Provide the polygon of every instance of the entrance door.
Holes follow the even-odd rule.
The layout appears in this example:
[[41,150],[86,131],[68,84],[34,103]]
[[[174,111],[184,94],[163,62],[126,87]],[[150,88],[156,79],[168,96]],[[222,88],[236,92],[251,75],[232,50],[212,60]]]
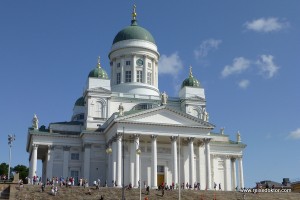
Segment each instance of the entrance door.
[[78,185],[79,171],[75,170],[71,170],[71,177],[75,178],[74,179],[75,185]]
[[158,174],[157,177],[157,186],[163,185],[162,184],[164,181],[164,174]]

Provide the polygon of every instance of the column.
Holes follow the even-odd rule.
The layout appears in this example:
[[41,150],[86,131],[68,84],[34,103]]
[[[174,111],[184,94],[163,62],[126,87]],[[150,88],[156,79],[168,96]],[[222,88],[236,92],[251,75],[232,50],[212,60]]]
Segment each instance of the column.
[[153,86],[156,86],[154,87],[158,88],[158,73],[157,75],[158,71],[158,64],[156,60],[154,60],[153,63],[153,75],[154,73]]
[[34,176],[36,176],[37,164],[37,154],[38,146],[37,144],[33,144],[32,147],[31,161],[31,165],[30,167],[31,171],[31,175],[30,179],[31,178]]
[[151,150],[152,154],[151,166],[152,170],[152,184],[151,184],[153,189],[157,189],[157,135],[151,135],[152,143],[151,147],[152,151]]
[[143,78],[142,82],[146,84],[147,84],[147,57],[148,56],[144,55],[143,63],[144,63],[143,67],[144,67],[143,73],[143,77],[141,78]]
[[189,182],[189,184],[193,186],[193,185],[195,181],[194,163],[194,147],[193,143],[194,139],[193,137],[189,137],[188,139],[189,151],[189,179],[190,177]]
[[170,137],[171,139],[172,147],[171,151],[172,155],[173,167],[172,176],[172,180],[176,186],[176,183],[178,183],[178,172],[177,168],[178,170],[177,155],[177,136],[172,136]]
[[224,190],[229,191],[231,191],[232,186],[231,181],[232,176],[231,175],[231,160],[229,156],[225,156],[225,185]]
[[[112,162],[112,157],[111,153],[109,153],[107,154],[108,158],[108,165],[107,180],[107,185],[110,186],[112,185],[112,179],[113,181],[112,174],[112,169],[113,171],[112,167],[113,163],[112,164],[113,160]],[[111,148],[112,150],[112,145],[110,141],[107,145],[107,148]]]
[[28,173],[29,178],[32,178],[32,163],[31,154],[29,157],[29,175]]
[[132,82],[136,82],[137,81],[136,76],[136,56],[134,55],[132,55],[132,62],[131,60],[132,66]]
[[117,146],[116,142],[113,142],[112,145],[112,182],[113,180],[112,186],[115,187],[116,177],[118,176],[116,176],[117,160]]
[[206,171],[206,188],[210,190],[211,188],[212,190],[211,177],[211,167],[210,150],[210,145],[209,143],[211,139],[210,138],[206,138],[204,139],[205,145],[205,149]]
[[54,146],[48,145],[47,160],[46,178],[46,179],[48,178],[50,179],[54,176],[52,175],[53,169],[53,164],[54,150]]
[[124,62],[124,56],[122,56],[121,59],[120,63],[121,67],[121,83],[124,83],[125,82],[125,78],[124,65],[125,65]]
[[89,183],[91,182],[90,179],[89,174],[90,176],[90,154],[91,144],[84,144],[84,177],[86,180],[87,178]]
[[156,86],[156,81],[155,77],[156,69],[154,68],[156,68],[154,59],[151,60],[152,74],[152,78],[151,76],[152,83],[151,83],[155,88]]
[[135,187],[138,187],[138,183],[140,179],[140,161],[139,163],[140,159],[140,155],[136,153],[136,151],[139,147],[139,135],[135,134],[137,135],[134,135],[134,141],[135,149],[134,147],[135,151],[133,152],[135,155]]
[[231,161],[231,168],[232,182],[232,190],[234,191],[237,185],[236,182],[236,158],[232,158]]
[[239,189],[242,188],[244,188],[244,184],[243,171],[242,157],[241,155],[238,159],[239,171]]
[[117,146],[117,168],[116,166],[117,170],[115,171],[117,171],[116,178],[116,183],[118,187],[122,187],[122,179],[121,181],[122,177],[122,134],[118,134],[117,137],[117,142],[116,140]]
[[135,155],[136,153],[134,141],[130,143],[130,183],[133,184],[131,185],[135,187],[136,186],[134,176],[135,178],[135,157],[136,159]]
[[197,180],[200,184],[200,189],[203,190],[204,190],[206,186],[206,182],[205,165],[205,161],[204,144],[203,140],[199,140],[198,143],[198,170],[197,168],[198,176]]
[[164,181],[167,185],[171,185],[170,184],[168,181],[168,173],[169,169],[168,166],[164,166]]
[[47,159],[46,157],[43,161],[42,159],[42,182],[45,183],[46,181],[46,171],[47,163]]

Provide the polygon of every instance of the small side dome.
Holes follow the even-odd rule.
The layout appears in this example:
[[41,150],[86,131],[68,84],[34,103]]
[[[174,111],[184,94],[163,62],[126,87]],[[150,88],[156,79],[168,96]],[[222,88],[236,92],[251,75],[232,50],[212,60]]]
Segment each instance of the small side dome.
[[193,77],[192,72],[192,67],[190,67],[190,72],[189,77],[184,80],[181,87],[182,88],[186,86],[191,87],[195,87],[199,88],[201,87],[200,83],[197,79]]
[[75,103],[75,106],[84,106],[84,99],[85,98],[81,97],[77,99]]
[[100,62],[100,57],[99,55],[98,60],[97,67],[95,69],[91,70],[88,76],[89,77],[104,79],[109,79],[107,74],[105,70],[102,67],[101,69]]
[[142,40],[144,40],[152,43],[155,44],[155,41],[152,35],[149,31],[144,28],[140,26],[138,26],[136,18],[137,14],[136,13],[136,7],[134,4],[132,15],[131,25],[126,27],[120,31],[118,32],[113,41],[113,45],[114,44],[121,41],[133,39]]

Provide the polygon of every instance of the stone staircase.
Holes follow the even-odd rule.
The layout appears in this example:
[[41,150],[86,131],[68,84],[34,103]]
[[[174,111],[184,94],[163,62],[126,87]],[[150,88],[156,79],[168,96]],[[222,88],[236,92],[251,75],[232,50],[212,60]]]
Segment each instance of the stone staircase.
[[[90,187],[91,194],[89,194],[87,188],[79,187],[75,186],[70,188],[62,187],[63,188],[58,187],[58,192],[57,196],[53,196],[50,192],[51,188],[50,186],[46,186],[45,191],[41,193],[41,187],[37,185],[26,185],[22,188],[16,185],[11,187],[10,194],[10,199],[13,200],[17,199],[26,200],[49,200],[53,199],[76,200],[99,200],[102,194],[105,200],[117,200],[121,199],[122,189],[118,188],[100,188],[100,190]],[[220,200],[244,200],[242,199],[251,200],[300,200],[300,193],[257,193],[259,194],[247,193],[236,192],[214,191],[203,191],[185,190],[181,190],[181,200],[214,200],[212,199]],[[178,199],[178,190],[172,191],[165,191],[164,197],[160,194],[163,192],[155,190],[150,190],[150,195],[145,195],[145,191],[143,188],[142,193],[142,200],[147,196],[149,200],[161,200],[159,199],[171,200]],[[125,190],[125,194],[126,200],[139,200],[139,189],[133,189],[131,190]]]
[[10,185],[8,184],[2,184],[1,182],[0,187],[0,199],[9,199],[10,191]]

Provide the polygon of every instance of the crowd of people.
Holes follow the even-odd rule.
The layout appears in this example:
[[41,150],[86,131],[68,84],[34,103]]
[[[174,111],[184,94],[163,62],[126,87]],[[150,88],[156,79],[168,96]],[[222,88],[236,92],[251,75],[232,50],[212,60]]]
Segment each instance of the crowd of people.
[[7,180],[7,176],[4,174],[0,176],[0,179],[3,180]]
[[[55,196],[58,194],[58,187],[61,187],[66,186],[64,187],[80,186],[86,188],[87,188],[87,190],[86,194],[91,194],[91,190],[89,186],[89,183],[87,179],[81,178],[79,180],[75,181],[74,177],[70,177],[64,178],[62,176],[59,178],[57,177],[47,178],[45,183],[42,182],[42,178],[38,176],[33,176],[32,178],[28,177],[26,177],[27,183],[31,185],[39,185],[41,186],[41,190],[39,191],[44,192],[46,187],[47,186],[51,186],[50,192],[49,193]],[[96,189],[100,189],[101,185],[101,183],[100,179],[93,181],[93,185],[95,188]],[[24,187],[23,186],[23,182],[19,181],[20,188]],[[105,187],[106,186],[107,188],[107,181],[105,181],[103,186]],[[101,199],[104,199],[102,196]],[[1,178],[2,180],[2,175]]]

